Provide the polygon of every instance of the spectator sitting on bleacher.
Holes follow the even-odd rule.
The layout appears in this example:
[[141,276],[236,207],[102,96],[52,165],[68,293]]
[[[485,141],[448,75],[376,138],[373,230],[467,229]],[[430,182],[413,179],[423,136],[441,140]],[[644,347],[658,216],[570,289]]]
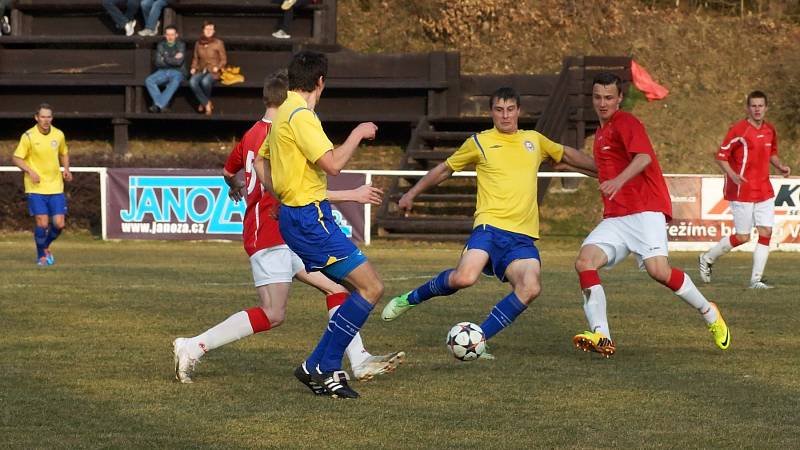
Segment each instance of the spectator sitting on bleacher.
[[[134,34],[136,22],[135,17],[139,9],[141,0],[102,0],[102,4],[113,20],[118,30],[124,31],[126,36],[131,36]],[[126,4],[126,10],[123,14],[120,8],[120,4]]]
[[145,28],[137,33],[141,36],[153,36],[157,35],[160,22],[161,13],[164,7],[173,3],[175,0],[141,0],[142,15],[143,15],[145,22]]
[[[185,58],[186,46],[183,41],[178,40],[178,33],[175,26],[169,25],[164,28],[164,40],[158,43],[154,58],[154,63],[157,70],[145,79],[145,84],[150,95],[154,104],[147,109],[151,112],[155,113],[162,112],[169,112],[168,106],[170,101],[186,75]],[[166,85],[163,91],[159,91],[161,85]]]
[[215,37],[215,26],[211,21],[206,21],[203,26],[201,38],[197,41],[194,47],[194,54],[191,66],[190,86],[199,104],[197,110],[209,116],[213,111],[213,105],[210,99],[213,83],[220,79],[222,70],[227,65],[227,57],[223,41]]
[[317,3],[318,0],[273,0],[274,3],[281,3],[281,9],[283,10],[283,14],[277,30],[271,34],[272,36],[279,39],[288,39],[292,37],[289,33],[290,26],[293,20],[294,12],[294,8],[298,8],[313,3]]
[[7,10],[10,6],[11,0],[0,0],[0,34],[11,34],[11,29],[9,19],[6,15]]

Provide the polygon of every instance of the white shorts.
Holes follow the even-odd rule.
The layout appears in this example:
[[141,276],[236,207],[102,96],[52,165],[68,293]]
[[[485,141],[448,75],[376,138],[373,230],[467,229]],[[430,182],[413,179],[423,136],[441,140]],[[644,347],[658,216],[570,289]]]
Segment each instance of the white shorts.
[[274,247],[261,250],[250,256],[251,265],[255,286],[258,287],[270,284],[291,282],[293,278],[298,272],[304,268],[303,262],[295,253],[291,251],[287,245],[279,245]]
[[581,246],[595,245],[602,249],[608,259],[607,268],[613,267],[626,258],[629,253],[634,253],[640,270],[644,268],[643,260],[656,256],[668,256],[668,245],[665,215],[660,212],[651,212],[647,211],[620,217],[604,218],[587,237]]
[[774,223],[774,198],[759,202],[746,202],[730,201],[730,206],[733,217],[734,227],[737,234],[750,234],[754,226],[773,227]]

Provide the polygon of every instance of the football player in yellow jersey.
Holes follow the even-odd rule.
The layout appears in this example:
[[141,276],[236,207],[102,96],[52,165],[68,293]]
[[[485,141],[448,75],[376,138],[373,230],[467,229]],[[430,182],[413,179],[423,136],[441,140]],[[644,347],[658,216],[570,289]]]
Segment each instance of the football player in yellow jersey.
[[537,132],[517,129],[520,110],[520,97],[512,88],[504,87],[494,92],[490,100],[490,105],[494,128],[471,136],[452,156],[431,170],[410,189],[399,201],[399,208],[409,212],[416,196],[450,177],[453,173],[473,164],[476,168],[478,181],[477,205],[473,231],[455,269],[449,269],[412,291],[392,299],[382,311],[382,320],[391,321],[422,302],[437,296],[447,296],[475,284],[481,272],[495,276],[502,282],[510,281],[513,291],[496,305],[481,325],[487,340],[514,321],[540,293],[540,257],[534,241],[539,238],[539,228],[537,194],[538,171],[542,162],[549,159],[556,163],[562,162],[592,172],[596,171],[593,159],[577,150],[551,141]]
[[[53,110],[49,104],[41,104],[34,116],[37,124],[22,135],[12,158],[15,165],[24,172],[24,183],[30,213],[35,219],[34,238],[37,250],[37,265],[45,266],[54,264],[54,258],[49,249],[50,244],[58,237],[65,226],[65,216],[67,209],[63,180],[72,181],[72,175],[70,171],[68,150],[63,132],[52,126]],[[59,169],[63,166],[63,172]]]
[[288,69],[289,87],[287,98],[279,108],[269,135],[269,154],[272,189],[281,203],[279,211],[279,230],[286,244],[299,256],[308,272],[320,271],[329,278],[349,288],[350,294],[331,319],[317,346],[311,354],[295,371],[295,376],[315,393],[326,393],[333,397],[358,398],[359,394],[348,386],[346,373],[341,371],[343,353],[366,320],[370,312],[383,294],[383,284],[375,270],[363,254],[342,232],[333,217],[327,192],[327,175],[337,175],[349,160],[363,139],[374,139],[377,128],[373,123],[363,123],[357,126],[342,145],[335,148],[326,135],[314,111],[324,87],[327,74],[327,57],[323,54],[304,50],[293,57]]

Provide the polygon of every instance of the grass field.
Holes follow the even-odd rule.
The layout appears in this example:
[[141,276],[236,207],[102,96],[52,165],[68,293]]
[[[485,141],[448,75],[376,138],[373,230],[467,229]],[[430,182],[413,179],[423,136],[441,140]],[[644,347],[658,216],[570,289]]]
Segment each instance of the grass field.
[[[175,336],[192,336],[255,302],[247,260],[239,243],[100,242],[88,236],[66,235],[53,246],[58,264],[44,269],[32,264],[33,239],[20,233],[0,237],[0,448],[185,448],[189,447],[246,448],[800,448],[798,317],[798,254],[772,253],[767,270],[777,289],[759,293],[745,289],[751,254],[732,254],[716,265],[715,283],[701,289],[719,304],[732,330],[732,346],[726,353],[718,350],[697,313],[628,263],[602,275],[609,298],[609,313],[619,352],[610,361],[572,349],[570,337],[585,326],[577,280],[571,268],[578,241],[542,242],[544,293],[517,322],[490,342],[497,360],[462,363],[449,356],[442,341],[451,324],[464,320],[480,323],[493,304],[506,293],[508,287],[486,277],[476,286],[447,299],[436,299],[392,323],[381,323],[377,309],[363,330],[366,346],[376,354],[398,349],[406,350],[410,361],[394,374],[354,385],[363,398],[353,401],[314,397],[290,375],[319,337],[326,317],[323,297],[305,286],[294,286],[287,321],[282,327],[209,353],[199,366],[194,385],[179,385],[173,378],[171,342]],[[366,251],[385,279],[388,296],[409,290],[457,260],[459,245],[378,242]],[[672,260],[698,280],[694,254],[675,253]]]

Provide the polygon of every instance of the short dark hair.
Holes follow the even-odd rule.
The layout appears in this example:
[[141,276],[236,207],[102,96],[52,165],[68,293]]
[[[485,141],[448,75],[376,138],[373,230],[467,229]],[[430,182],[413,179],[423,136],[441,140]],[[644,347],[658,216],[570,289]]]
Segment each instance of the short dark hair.
[[171,24],[164,27],[164,33],[166,33],[166,31],[172,29],[176,31],[177,34],[178,32],[178,30],[176,26]]
[[38,116],[40,112],[42,109],[46,109],[51,111],[51,113],[55,111],[54,110],[53,107],[49,104],[45,102],[46,103],[41,103],[37,108],[34,114]]
[[282,69],[265,78],[263,90],[263,100],[266,107],[278,107],[286,100],[288,85],[288,77],[286,69]]
[[492,93],[490,100],[490,109],[494,109],[495,103],[499,100],[507,100],[514,99],[518,108],[521,107],[521,100],[520,96],[514,88],[510,87],[501,87]]
[[328,66],[328,62],[327,58],[324,54],[312,51],[305,50],[295,54],[288,68],[288,73],[289,89],[310,92],[314,90],[320,77],[324,80],[327,76]]
[[768,104],[768,99],[766,94],[762,91],[758,90],[754,90],[748,94],[746,101],[746,105],[750,107],[750,103],[751,99],[758,98],[764,99],[765,106],[769,105]]
[[592,85],[598,84],[604,86],[612,85],[616,85],[619,94],[623,93],[622,92],[622,79],[614,73],[608,72],[601,72],[594,76],[593,80]]
[[202,31],[206,26],[214,26],[215,28],[215,24],[213,21],[209,20],[204,20],[203,24],[201,28]]

